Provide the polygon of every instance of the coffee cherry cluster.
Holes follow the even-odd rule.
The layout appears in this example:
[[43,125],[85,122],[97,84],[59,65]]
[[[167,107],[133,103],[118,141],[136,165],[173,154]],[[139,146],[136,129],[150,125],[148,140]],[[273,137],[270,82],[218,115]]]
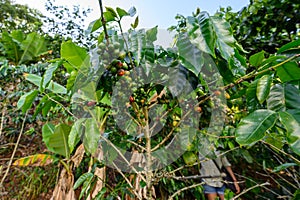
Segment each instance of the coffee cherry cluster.
[[129,98],[130,103],[135,102],[139,105],[137,106],[141,106],[141,107],[146,105],[147,103],[148,98],[148,94],[147,93],[143,87],[141,87],[137,89]]
[[128,53],[120,51],[120,43],[116,42],[115,43],[111,43],[107,45],[105,43],[101,43],[98,45],[98,49],[97,53],[101,56],[98,58],[102,61],[105,66],[106,70],[108,70],[113,76],[117,75],[118,76],[122,76],[129,73],[129,69],[130,70],[133,68],[132,63],[133,58],[129,59],[129,56],[133,56],[129,53]]

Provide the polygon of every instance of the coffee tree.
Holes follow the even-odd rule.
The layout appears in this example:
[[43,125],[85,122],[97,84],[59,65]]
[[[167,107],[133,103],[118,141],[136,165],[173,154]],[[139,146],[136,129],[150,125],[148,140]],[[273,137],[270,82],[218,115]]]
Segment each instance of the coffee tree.
[[[201,177],[198,173],[202,161],[198,157],[198,153],[210,159],[214,157],[212,152],[216,146],[232,152],[233,160],[239,158],[248,164],[258,166],[253,170],[263,170],[267,177],[261,180],[247,176],[239,176],[239,180],[245,180],[245,190],[233,199],[249,195],[259,197],[260,190],[269,191],[266,179],[271,177],[278,189],[265,194],[271,197],[284,196],[296,199],[299,194],[299,139],[300,127],[299,110],[300,104],[299,77],[299,40],[295,40],[277,49],[276,53],[265,56],[264,52],[258,52],[247,59],[245,50],[234,38],[229,24],[220,15],[212,16],[205,12],[196,11],[191,17],[177,16],[178,25],[172,27],[176,32],[174,46],[166,49],[153,44],[157,39],[158,26],[147,30],[138,29],[138,16],[133,20],[132,27],[127,33],[123,31],[121,24],[122,18],[137,15],[134,7],[127,11],[120,8],[115,9],[108,7],[104,11],[100,0],[101,17],[90,25],[90,32],[100,32],[94,45],[88,50],[71,41],[62,42],[59,59],[51,60],[44,74],[25,74],[24,78],[33,84],[34,89],[23,95],[18,102],[18,107],[25,113],[31,109],[34,103],[35,116],[41,113],[45,118],[56,112],[59,119],[45,124],[42,131],[43,140],[49,151],[56,155],[39,154],[17,160],[14,165],[46,164],[58,160],[62,169],[53,194],[53,199],[114,199],[167,199],[180,198],[189,199],[192,193],[197,199],[203,199]],[[63,82],[55,78],[58,70],[64,67]],[[276,182],[275,176],[282,177],[281,173],[289,179],[283,178]],[[226,191],[227,198],[232,198],[233,193]],[[272,163],[265,160],[266,156],[272,157]],[[78,197],[74,192],[79,190]]]

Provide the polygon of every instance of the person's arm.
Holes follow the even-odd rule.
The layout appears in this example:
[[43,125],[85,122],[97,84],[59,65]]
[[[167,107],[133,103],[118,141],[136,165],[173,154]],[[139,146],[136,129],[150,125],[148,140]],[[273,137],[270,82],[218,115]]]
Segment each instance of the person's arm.
[[236,194],[240,193],[240,188],[238,184],[237,180],[233,172],[231,167],[229,166],[227,166],[225,167],[228,172],[232,178],[234,182],[234,185],[236,189]]

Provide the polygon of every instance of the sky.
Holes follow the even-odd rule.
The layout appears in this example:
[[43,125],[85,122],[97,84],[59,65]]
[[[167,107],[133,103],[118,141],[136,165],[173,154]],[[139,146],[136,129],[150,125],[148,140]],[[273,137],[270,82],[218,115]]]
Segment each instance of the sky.
[[[132,6],[136,7],[137,11],[137,15],[139,15],[139,28],[150,28],[158,25],[158,28],[162,28],[165,29],[172,25],[176,25],[175,15],[180,14],[186,16],[190,15],[195,11],[198,6],[201,11],[206,11],[213,15],[220,7],[224,7],[231,6],[235,12],[249,4],[249,0],[181,0],[102,0],[104,6],[108,6],[114,8],[119,7],[127,10]],[[100,15],[100,11],[99,4],[98,0],[55,0],[55,5],[64,5],[69,6],[76,5],[80,5],[81,8],[91,8],[92,10],[85,22],[86,26],[91,22],[97,19]],[[16,3],[21,4],[27,4],[29,7],[38,9],[44,14],[46,14],[46,11],[44,7],[46,0],[15,0]],[[134,19],[130,17],[130,19],[132,24]],[[130,22],[126,22],[125,26],[129,25]]]
[[[102,0],[104,6],[106,6],[114,8],[119,7],[127,11],[133,6],[137,9],[137,14],[139,17],[139,22],[138,29],[145,28],[152,28],[158,25],[158,39],[156,43],[164,47],[168,47],[172,42],[172,35],[166,30],[171,26],[177,24],[175,17],[178,13],[184,16],[190,16],[198,7],[202,11],[207,11],[211,16],[221,7],[232,7],[233,11],[238,11],[249,4],[249,0],[177,0]],[[52,0],[53,4],[58,6],[61,5],[72,8],[72,5],[78,5],[84,9],[92,9],[91,13],[88,14],[88,17],[84,23],[86,29],[92,21],[97,20],[100,16],[99,0]],[[46,0],[14,0],[15,3],[22,4],[26,4],[30,7],[40,10],[43,14],[47,16],[47,12],[45,8],[45,4]],[[128,17],[124,17],[122,25],[123,30],[126,31],[130,28],[130,24],[133,23],[135,18]]]

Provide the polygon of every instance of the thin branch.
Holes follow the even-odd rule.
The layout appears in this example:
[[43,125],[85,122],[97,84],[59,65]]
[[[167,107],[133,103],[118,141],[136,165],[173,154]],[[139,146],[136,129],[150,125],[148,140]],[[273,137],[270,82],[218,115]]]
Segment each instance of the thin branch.
[[103,7],[102,0],[99,0],[100,11],[101,17],[101,21],[103,26],[106,42],[107,40],[107,44],[109,44],[109,37],[106,26],[106,21],[104,17]]
[[[135,190],[135,189],[131,183],[129,179],[128,181],[128,179],[114,162],[112,163],[117,170],[129,185],[132,189],[133,192],[138,199],[142,200],[143,199]],[[139,175],[138,173],[137,175]]]
[[224,90],[226,90],[233,87],[238,84],[244,81],[252,78],[267,72],[269,71],[273,71],[284,64],[300,56],[300,54],[296,54],[298,55],[295,55],[275,65],[264,70],[258,72],[254,71],[251,72],[240,78],[233,83],[231,83],[223,87]]
[[3,105],[2,113],[0,127],[0,139],[1,137],[3,128],[4,120],[4,116],[6,111],[6,107],[7,106]]
[[[234,174],[237,175],[239,177],[244,178],[242,179],[246,179],[253,183],[258,184],[257,182],[250,178],[239,174]],[[275,196],[276,194],[279,198],[280,194],[277,193],[267,187],[263,186],[262,186],[264,189],[274,194]]]
[[291,155],[282,150],[271,144],[264,141],[261,142],[270,146],[280,152],[293,160],[299,165],[300,165],[300,161]]
[[265,182],[265,183],[255,185],[249,188],[248,188],[240,193],[241,194],[236,195],[233,199],[232,197],[232,200],[236,200],[237,199],[242,195],[253,189],[257,188],[258,187],[263,187],[271,184],[269,182]]
[[8,174],[13,161],[14,157],[20,141],[21,137],[23,133],[24,128],[27,116],[28,110],[27,111],[24,117],[20,132],[16,143],[15,146],[14,150],[11,156],[11,158],[8,164],[8,166],[4,175],[0,183],[0,187],[4,186],[3,185],[3,183]]
[[168,200],[173,200],[174,197],[184,191],[187,190],[200,186],[204,184],[204,182],[203,182],[189,186],[183,188],[174,193],[172,196],[170,196]]

